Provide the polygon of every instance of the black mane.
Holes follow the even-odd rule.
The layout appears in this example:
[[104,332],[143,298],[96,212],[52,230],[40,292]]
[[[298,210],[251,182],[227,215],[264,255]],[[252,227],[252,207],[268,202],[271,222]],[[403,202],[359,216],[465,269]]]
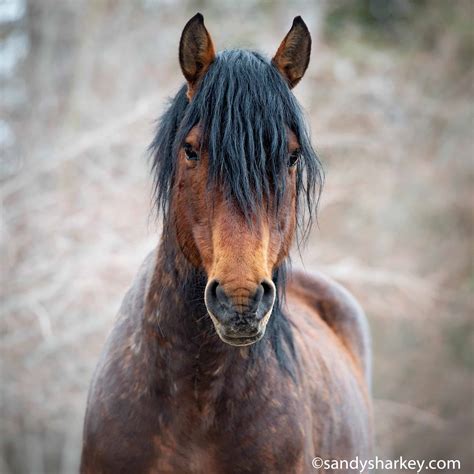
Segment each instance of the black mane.
[[[187,86],[183,86],[172,101],[168,109],[161,118],[157,133],[150,147],[154,180],[155,203],[166,221],[168,216],[177,163],[176,156],[190,130],[199,123],[204,141],[201,146],[207,148],[209,159],[209,186],[221,186],[244,215],[250,218],[266,202],[276,202],[276,211],[286,186],[288,152],[287,128],[295,133],[301,148],[301,158],[297,170],[298,233],[301,238],[307,235],[312,223],[323,179],[322,167],[311,145],[302,112],[294,96],[277,69],[258,53],[242,50],[230,50],[219,53],[202,80],[191,102],[186,97]],[[283,280],[284,268],[280,268],[275,273],[274,279],[279,293],[267,330],[279,361],[286,367],[283,345],[293,352],[293,343],[289,322],[282,312],[281,307],[285,285]]]

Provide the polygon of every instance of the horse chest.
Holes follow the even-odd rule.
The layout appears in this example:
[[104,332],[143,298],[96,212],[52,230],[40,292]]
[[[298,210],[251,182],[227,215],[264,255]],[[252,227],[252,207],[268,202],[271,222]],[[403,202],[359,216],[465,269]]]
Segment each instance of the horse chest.
[[203,444],[203,440],[196,442],[196,440],[187,440],[180,438],[171,438],[167,440],[164,437],[160,436],[155,439],[158,455],[151,465],[150,474],[173,473],[184,472],[192,474],[208,474],[225,472],[221,468],[216,455],[216,446],[208,442]]
[[184,472],[197,473],[248,472],[304,472],[307,455],[305,429],[294,400],[290,397],[276,398],[261,397],[261,393],[257,391],[243,399],[222,395],[217,400],[210,397],[210,392],[194,394],[177,394],[173,401],[174,408],[169,407],[173,415],[169,417],[167,426],[163,428],[155,439],[157,458],[150,472]]

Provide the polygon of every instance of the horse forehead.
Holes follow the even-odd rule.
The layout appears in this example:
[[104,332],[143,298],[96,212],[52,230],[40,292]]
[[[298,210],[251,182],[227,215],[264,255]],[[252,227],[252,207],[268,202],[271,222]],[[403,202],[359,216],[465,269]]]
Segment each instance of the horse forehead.
[[[195,148],[200,148],[202,141],[202,128],[200,124],[193,127],[190,131],[186,137],[186,142],[190,144]],[[300,144],[296,135],[292,130],[286,127],[288,146],[289,149],[292,150],[299,148]]]

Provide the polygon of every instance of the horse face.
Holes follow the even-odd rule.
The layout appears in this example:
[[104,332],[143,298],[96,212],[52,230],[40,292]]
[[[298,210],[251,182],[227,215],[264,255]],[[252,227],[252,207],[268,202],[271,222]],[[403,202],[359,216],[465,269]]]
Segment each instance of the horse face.
[[275,301],[276,289],[272,279],[273,272],[287,256],[295,232],[296,222],[296,158],[299,146],[294,135],[289,132],[288,151],[289,160],[284,195],[276,213],[274,202],[269,202],[251,219],[246,218],[231,199],[227,198],[224,189],[208,186],[208,153],[202,148],[199,127],[195,127],[187,137],[184,145],[180,151],[174,199],[174,222],[180,247],[185,255],[192,264],[205,269],[208,279],[205,291],[205,303],[217,331],[223,341],[232,345],[247,345],[258,341],[263,335]]
[[[234,346],[248,345],[256,342],[263,336],[275,302],[276,290],[272,277],[275,270],[287,256],[296,228],[296,174],[299,145],[295,135],[290,130],[286,131],[288,150],[288,163],[283,164],[285,184],[277,208],[271,196],[250,216],[245,216],[234,200],[219,183],[209,186],[209,161],[205,143],[207,138],[201,136],[201,129],[198,123],[188,134],[179,153],[173,199],[173,213],[178,242],[184,254],[193,265],[204,269],[208,277],[205,293],[205,304],[218,334],[223,341]],[[213,42],[204,25],[202,16],[198,14],[190,20],[184,28],[180,43],[180,62],[183,73],[188,83],[188,98],[192,101],[200,82],[215,58]],[[273,66],[279,70],[290,88],[300,80],[308,65],[311,40],[305,23],[298,17],[273,58]]]

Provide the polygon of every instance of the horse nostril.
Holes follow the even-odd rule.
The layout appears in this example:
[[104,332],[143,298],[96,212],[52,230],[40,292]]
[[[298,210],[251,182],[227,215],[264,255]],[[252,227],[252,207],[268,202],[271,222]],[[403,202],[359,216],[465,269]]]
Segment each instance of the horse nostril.
[[209,283],[206,289],[206,293],[208,297],[210,297],[214,299],[217,299],[217,295],[216,293],[219,285],[218,281],[214,279],[210,282]]
[[220,284],[219,284],[218,280],[214,279],[209,282],[206,288],[205,293],[205,300],[207,305],[212,309],[217,310],[220,306],[227,309],[230,305],[229,300],[224,290]]
[[262,308],[262,317],[271,309],[274,303],[275,297],[275,286],[271,280],[266,279],[261,282],[262,294],[260,304]]
[[258,307],[260,304],[264,295],[265,289],[263,282],[257,288],[257,289],[253,297],[253,300],[255,307]]

